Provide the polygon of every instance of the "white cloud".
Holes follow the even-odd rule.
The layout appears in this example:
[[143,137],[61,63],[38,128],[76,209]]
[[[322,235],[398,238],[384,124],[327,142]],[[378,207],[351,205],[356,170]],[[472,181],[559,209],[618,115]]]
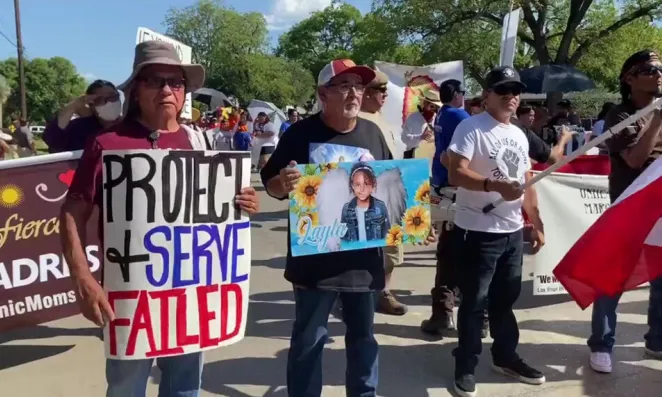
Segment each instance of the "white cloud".
[[288,29],[291,25],[305,18],[315,11],[321,10],[331,5],[332,0],[272,0],[272,6],[269,14],[265,14],[265,18],[267,22],[268,29],[272,31],[280,31]]
[[91,73],[83,73],[82,76],[84,78],[88,81],[93,81],[99,79],[95,74]]

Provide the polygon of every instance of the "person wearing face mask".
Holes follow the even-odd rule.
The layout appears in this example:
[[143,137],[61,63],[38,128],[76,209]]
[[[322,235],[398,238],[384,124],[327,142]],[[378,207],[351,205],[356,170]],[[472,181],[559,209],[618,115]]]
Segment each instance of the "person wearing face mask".
[[442,105],[438,91],[429,90],[424,93],[421,99],[423,104],[419,107],[419,111],[413,113],[408,116],[404,124],[402,134],[402,140],[406,147],[404,154],[405,159],[414,158],[414,152],[419,145],[424,141],[432,142],[434,139],[434,130],[432,125],[438,110]]
[[[82,150],[88,138],[96,135],[102,130],[113,125],[121,118],[122,106],[119,93],[116,88],[111,82],[103,80],[96,80],[88,86],[86,93],[77,98],[64,107],[59,113],[47,126],[42,137],[49,148],[49,153],[56,153],[70,151]],[[73,115],[79,115],[76,119],[72,120]]]

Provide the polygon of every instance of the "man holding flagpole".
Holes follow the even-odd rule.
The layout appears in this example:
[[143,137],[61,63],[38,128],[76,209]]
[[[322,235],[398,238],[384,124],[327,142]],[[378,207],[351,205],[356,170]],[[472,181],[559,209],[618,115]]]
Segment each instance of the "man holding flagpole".
[[[452,238],[453,261],[457,267],[457,281],[462,297],[458,313],[458,346],[453,352],[455,359],[455,392],[462,397],[473,397],[477,395],[474,373],[482,349],[481,334],[485,308],[488,312],[491,334],[494,340],[491,348],[494,370],[525,383],[539,385],[545,382],[544,375],[524,362],[516,352],[519,340],[519,330],[512,306],[520,295],[523,258],[523,206],[535,228],[532,233],[534,253],[544,244],[543,228],[533,190],[528,187],[524,193],[520,187],[529,177],[530,166],[528,141],[522,131],[510,121],[520,103],[520,94],[525,87],[513,67],[503,66],[492,70],[485,78],[486,88],[483,94],[487,111],[459,122],[448,149],[449,165],[448,169],[449,183],[458,186],[456,198],[457,209]],[[507,201],[485,214],[482,209],[500,197]]]
[[[606,142],[609,151],[611,163],[611,172],[609,176],[609,191],[612,204],[616,201],[644,170],[662,154],[662,112],[658,109],[645,116],[632,126],[618,132]],[[638,111],[650,105],[662,92],[662,66],[659,55],[651,50],[644,50],[636,53],[626,60],[620,74],[620,89],[622,97],[622,103],[613,108],[606,116],[604,129],[606,130],[623,121]],[[591,368],[597,372],[608,373],[612,372],[611,353],[615,342],[616,308],[620,298],[619,294],[614,296],[604,296],[597,298],[594,303],[592,317],[592,333],[588,341],[591,352],[590,359]],[[662,278],[658,278],[650,282],[650,300],[648,314],[649,331],[646,335],[645,353],[654,359],[662,359]]]

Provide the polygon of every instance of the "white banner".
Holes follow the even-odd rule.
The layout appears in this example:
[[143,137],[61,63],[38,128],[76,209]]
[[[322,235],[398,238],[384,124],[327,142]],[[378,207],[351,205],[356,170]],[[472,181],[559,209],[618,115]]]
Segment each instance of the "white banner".
[[610,205],[607,176],[554,173],[542,179],[535,185],[539,203],[540,212],[545,228],[546,245],[533,257],[534,267],[534,295],[550,295],[567,293],[553,274],[553,270],[568,251],[584,233]]
[[505,16],[502,29],[502,34],[500,54],[500,65],[509,66],[513,67],[516,50],[517,36],[521,9],[516,9]]
[[[175,48],[179,57],[183,64],[192,64],[192,51],[191,47],[169,37],[140,26],[137,33],[137,39],[136,44],[137,44],[147,41],[163,41],[172,44]],[[185,104],[181,114],[182,118],[192,119],[192,97],[190,92],[186,96]]]
[[431,89],[438,90],[441,83],[449,78],[464,82],[463,61],[456,61],[424,66],[409,66],[376,61],[375,65],[376,69],[386,74],[389,80],[388,87],[388,96],[381,112],[384,118],[391,126],[392,130],[396,137],[396,143],[400,151],[404,152],[406,146],[401,140],[402,128],[407,117],[417,110],[423,93]]
[[104,206],[104,256],[103,283],[117,319],[104,328],[105,351],[108,358],[129,360],[178,355],[211,349],[240,341],[244,335],[248,305],[251,244],[249,218],[234,205],[234,198],[240,189],[250,185],[250,159],[248,153],[181,150],[127,150],[103,152]]

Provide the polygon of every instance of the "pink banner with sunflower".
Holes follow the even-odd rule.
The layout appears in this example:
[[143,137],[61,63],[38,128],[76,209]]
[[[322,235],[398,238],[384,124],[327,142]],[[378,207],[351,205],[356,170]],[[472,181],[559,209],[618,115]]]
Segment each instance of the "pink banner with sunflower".
[[368,248],[421,243],[427,238],[431,227],[429,170],[428,161],[424,159],[404,160],[374,161],[347,163],[327,163],[296,165],[302,176],[290,196],[289,214],[290,218],[291,250],[293,257]]

